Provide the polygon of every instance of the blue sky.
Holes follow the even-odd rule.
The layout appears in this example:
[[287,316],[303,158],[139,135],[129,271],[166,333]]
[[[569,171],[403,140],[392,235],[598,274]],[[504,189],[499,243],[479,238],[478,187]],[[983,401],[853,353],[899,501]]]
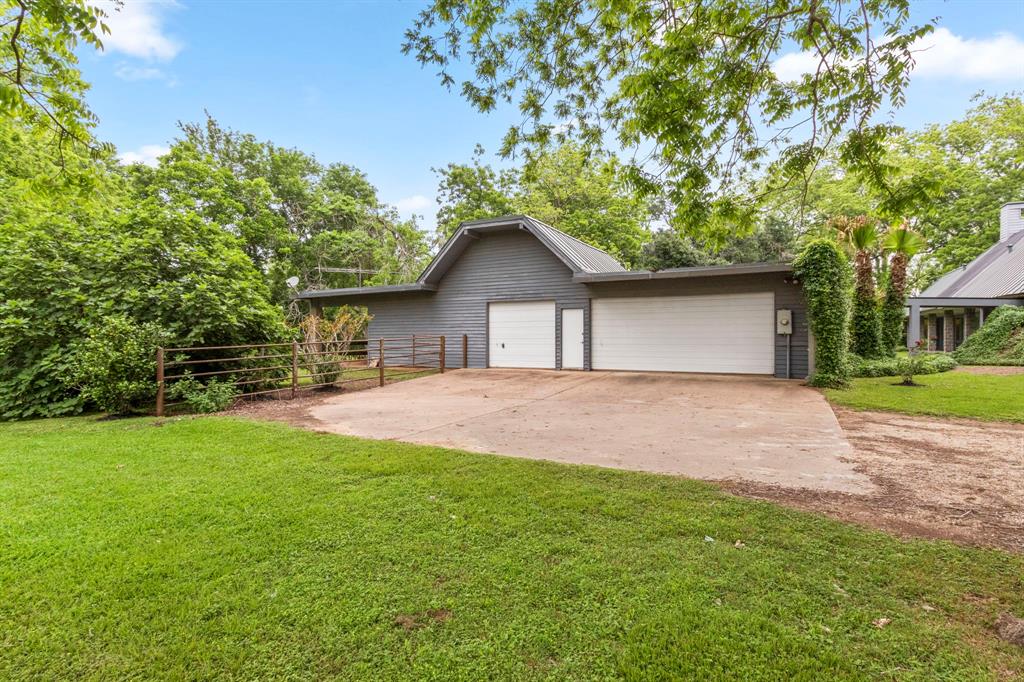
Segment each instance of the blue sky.
[[[510,108],[485,116],[473,111],[459,96],[440,87],[434,73],[399,52],[404,32],[424,4],[417,2],[370,2],[211,0],[126,0],[124,9],[112,17],[105,53],[83,52],[80,67],[93,88],[87,98],[100,119],[98,137],[113,142],[127,160],[152,160],[176,135],[176,122],[201,120],[205,108],[224,125],[312,153],[323,162],[345,161],[365,171],[384,199],[404,212],[425,215],[424,227],[433,228],[437,179],[431,168],[469,160],[477,142],[493,153],[508,125],[518,117]],[[970,97],[980,89],[992,94],[1024,89],[1024,0],[912,1],[914,20],[923,21],[939,16],[939,29],[920,58],[906,107],[897,113],[896,122],[911,128],[957,119],[970,105]],[[800,70],[800,55],[790,55],[777,68]]]

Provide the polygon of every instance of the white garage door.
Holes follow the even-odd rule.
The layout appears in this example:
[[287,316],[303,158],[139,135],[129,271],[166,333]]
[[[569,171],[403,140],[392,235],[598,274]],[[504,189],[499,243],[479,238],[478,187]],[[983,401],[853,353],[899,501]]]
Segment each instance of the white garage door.
[[490,302],[488,311],[489,367],[530,368],[555,368],[555,303],[551,301],[535,302]]
[[772,292],[699,296],[596,299],[592,301],[592,365],[594,369],[761,374],[774,374],[774,296]]

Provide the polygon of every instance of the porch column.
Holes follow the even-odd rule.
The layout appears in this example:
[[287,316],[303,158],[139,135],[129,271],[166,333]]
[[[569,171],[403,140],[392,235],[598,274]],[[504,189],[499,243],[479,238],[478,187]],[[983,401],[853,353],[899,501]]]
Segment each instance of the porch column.
[[978,309],[966,308],[964,315],[964,338],[965,340],[977,330],[978,326],[977,322],[978,320]]
[[907,348],[914,348],[920,339],[921,323],[921,310],[919,304],[911,303],[908,320],[907,335]]
[[932,351],[937,350],[937,322],[938,316],[934,314],[927,316],[927,350]]
[[955,348],[955,314],[950,310],[946,310],[943,316],[944,331],[943,342],[943,351],[948,352],[952,352]]

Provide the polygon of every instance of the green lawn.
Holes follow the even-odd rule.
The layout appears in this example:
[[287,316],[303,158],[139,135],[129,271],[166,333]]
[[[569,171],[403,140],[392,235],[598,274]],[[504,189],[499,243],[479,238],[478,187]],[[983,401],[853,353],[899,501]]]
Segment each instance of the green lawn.
[[923,387],[906,387],[898,385],[899,377],[887,377],[854,379],[849,390],[826,390],[826,395],[832,403],[856,409],[894,411],[912,414],[964,417],[987,420],[1024,421],[1024,374],[1008,375],[985,375],[962,372],[948,372],[914,377]]
[[983,680],[1024,673],[1024,652],[996,639],[990,625],[1002,610],[1024,615],[1024,557],[936,542],[908,541],[773,505],[726,496],[707,484],[669,477],[563,465],[298,431],[282,425],[209,417],[104,421],[83,418],[0,425],[0,679],[292,678],[397,679],[852,679]]

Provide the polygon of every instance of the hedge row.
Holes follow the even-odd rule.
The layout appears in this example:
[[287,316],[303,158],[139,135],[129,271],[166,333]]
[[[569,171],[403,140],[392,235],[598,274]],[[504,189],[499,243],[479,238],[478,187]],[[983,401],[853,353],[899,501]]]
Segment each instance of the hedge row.
[[[900,358],[865,359],[856,355],[851,355],[851,372],[854,377],[874,377],[897,376],[901,375]],[[957,367],[957,361],[949,354],[927,354],[921,356],[922,368],[919,374],[931,374],[949,371]]]

